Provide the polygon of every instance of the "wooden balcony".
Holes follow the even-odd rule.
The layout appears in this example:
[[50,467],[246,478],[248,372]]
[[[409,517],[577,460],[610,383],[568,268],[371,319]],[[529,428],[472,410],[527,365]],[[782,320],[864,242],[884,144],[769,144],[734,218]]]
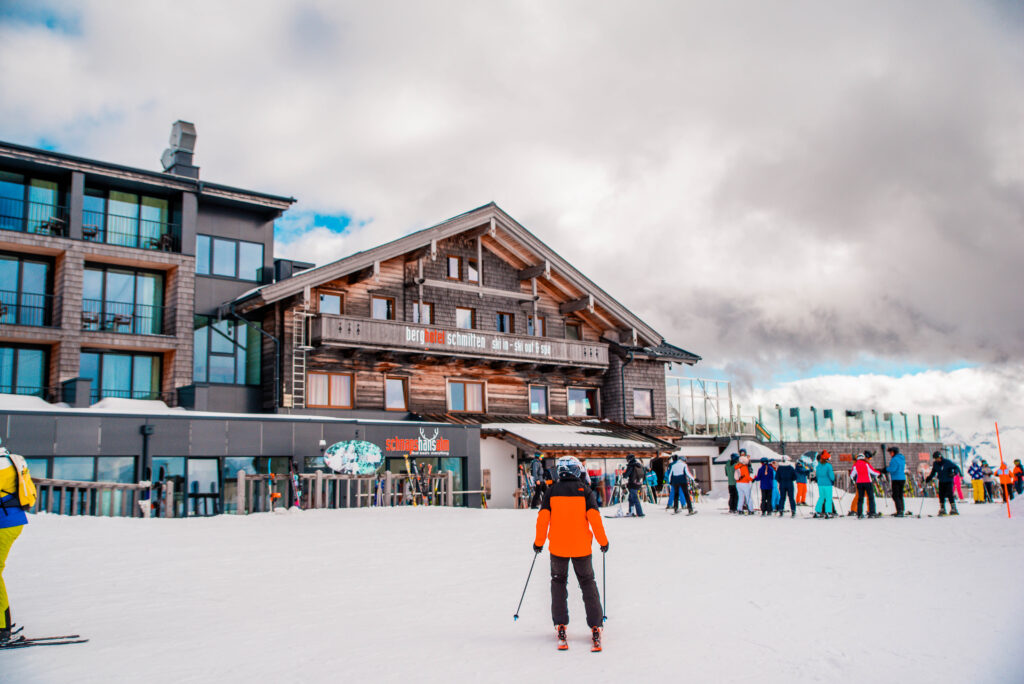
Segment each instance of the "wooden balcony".
[[312,344],[444,356],[453,356],[523,363],[604,368],[608,367],[608,344],[600,343],[502,334],[489,331],[452,329],[395,321],[385,321],[348,316],[322,315],[312,321]]

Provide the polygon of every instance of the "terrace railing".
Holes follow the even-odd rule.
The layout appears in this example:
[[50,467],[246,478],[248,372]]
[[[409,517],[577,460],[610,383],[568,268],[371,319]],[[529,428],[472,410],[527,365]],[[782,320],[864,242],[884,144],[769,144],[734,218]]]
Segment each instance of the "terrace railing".
[[54,310],[55,296],[50,294],[22,292],[7,290],[0,290],[0,324],[20,325],[38,327],[48,327],[55,324]]
[[157,492],[149,483],[88,482],[42,478],[33,478],[37,488],[37,502],[33,511],[72,516],[147,517],[154,502],[159,505],[154,509],[162,512],[164,517],[174,517],[174,494],[173,483],[165,483],[161,492],[162,500],[156,500]]
[[136,389],[116,389],[106,388],[99,390],[94,388],[90,393],[90,403],[95,403],[104,398],[120,398],[142,400],[150,400],[161,401],[169,406],[176,406],[176,392],[162,392],[158,390]]
[[68,229],[68,216],[66,207],[49,203],[32,202],[0,197],[0,229],[38,234],[66,236]]
[[163,306],[137,303],[114,302],[94,299],[82,299],[82,329],[89,331],[101,331],[117,333],[143,335],[167,335],[172,334]]
[[176,237],[177,225],[170,222],[159,221],[99,212],[83,211],[83,223],[82,230],[84,239],[108,244],[160,251],[179,251],[180,248]]

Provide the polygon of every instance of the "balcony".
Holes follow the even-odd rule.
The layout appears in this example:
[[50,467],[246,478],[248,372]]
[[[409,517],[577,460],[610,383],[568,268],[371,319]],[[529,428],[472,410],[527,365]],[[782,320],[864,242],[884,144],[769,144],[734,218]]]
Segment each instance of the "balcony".
[[47,327],[55,325],[53,315],[54,295],[0,290],[0,324],[18,325],[38,327]]
[[113,302],[93,299],[82,299],[82,330],[141,335],[171,335],[170,325],[163,306],[132,303]]
[[33,202],[0,197],[0,229],[4,230],[46,235],[66,236],[68,232],[67,211],[65,207],[50,203]]
[[181,251],[176,236],[178,226],[173,223],[92,211],[83,211],[82,235],[85,240],[120,246],[162,251]]
[[449,329],[395,321],[386,321],[346,316],[322,315],[313,321],[311,337],[314,345],[336,346],[507,361],[513,363],[527,363],[602,368],[608,366],[608,348],[607,344],[538,337],[519,336],[476,330]]

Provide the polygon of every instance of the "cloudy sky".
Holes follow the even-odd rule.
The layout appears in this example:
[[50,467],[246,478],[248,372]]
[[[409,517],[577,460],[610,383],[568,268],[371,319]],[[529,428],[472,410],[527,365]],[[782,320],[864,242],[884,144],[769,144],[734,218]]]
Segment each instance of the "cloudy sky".
[[494,200],[675,343],[704,356],[699,373],[729,379],[758,397],[828,395],[838,400],[955,415],[966,433],[996,420],[1024,425],[1024,10],[1013,0],[882,2],[479,2],[61,2],[0,0],[0,139],[155,169],[173,119],[191,119],[198,127],[197,162],[208,180],[295,196],[300,203],[278,227],[278,254],[322,263]]

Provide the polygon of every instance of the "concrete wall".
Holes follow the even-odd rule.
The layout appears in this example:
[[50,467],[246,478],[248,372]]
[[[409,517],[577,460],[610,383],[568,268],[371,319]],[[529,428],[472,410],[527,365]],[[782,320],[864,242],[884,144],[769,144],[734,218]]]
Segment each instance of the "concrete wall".
[[482,437],[480,448],[480,471],[489,470],[491,487],[491,497],[488,501],[489,508],[515,508],[515,491],[518,485],[516,447],[500,439],[493,437]]

